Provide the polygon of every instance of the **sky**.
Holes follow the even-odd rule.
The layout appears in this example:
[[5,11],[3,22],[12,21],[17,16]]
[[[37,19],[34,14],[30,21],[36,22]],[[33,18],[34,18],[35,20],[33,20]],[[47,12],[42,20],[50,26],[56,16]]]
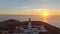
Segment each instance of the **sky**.
[[53,15],[60,15],[60,3],[59,5],[60,1],[60,0],[0,0],[0,15],[39,15],[43,12],[47,12]]

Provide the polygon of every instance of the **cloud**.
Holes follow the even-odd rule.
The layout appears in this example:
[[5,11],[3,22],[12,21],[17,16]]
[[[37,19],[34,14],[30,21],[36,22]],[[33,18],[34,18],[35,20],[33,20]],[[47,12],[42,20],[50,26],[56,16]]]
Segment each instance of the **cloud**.
[[21,11],[34,11],[32,12],[36,11],[40,12],[43,11],[47,11],[46,7],[45,9],[43,8],[35,8],[27,6],[28,7],[24,6],[26,7],[18,7],[23,10],[19,10]]
[[39,0],[42,1],[49,1],[47,0]]
[[23,10],[26,11],[39,11],[41,9],[25,9],[27,10]]
[[18,7],[22,9],[27,9],[31,7]]
[[38,11],[38,12],[42,9],[38,9],[34,8],[36,9],[27,9],[23,11]]

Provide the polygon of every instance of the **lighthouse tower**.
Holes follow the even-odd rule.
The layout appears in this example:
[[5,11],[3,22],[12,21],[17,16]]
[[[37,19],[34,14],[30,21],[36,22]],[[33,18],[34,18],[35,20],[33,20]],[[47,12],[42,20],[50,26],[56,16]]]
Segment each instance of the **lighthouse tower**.
[[32,27],[31,23],[31,19],[29,17],[28,25],[28,29],[31,29]]

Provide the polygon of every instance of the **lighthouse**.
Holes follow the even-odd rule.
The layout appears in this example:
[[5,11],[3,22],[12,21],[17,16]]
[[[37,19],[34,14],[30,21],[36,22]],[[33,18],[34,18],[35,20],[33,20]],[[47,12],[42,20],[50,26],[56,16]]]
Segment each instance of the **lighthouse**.
[[28,25],[28,29],[31,29],[32,27],[31,23],[31,19],[29,17]]

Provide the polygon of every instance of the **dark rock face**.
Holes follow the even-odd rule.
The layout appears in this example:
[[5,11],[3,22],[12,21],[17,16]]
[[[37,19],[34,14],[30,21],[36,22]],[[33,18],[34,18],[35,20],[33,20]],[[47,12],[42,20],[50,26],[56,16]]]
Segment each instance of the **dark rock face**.
[[19,23],[21,22],[19,21],[14,19],[11,19],[4,21],[0,23],[0,25],[9,26],[15,26]]
[[[0,30],[4,30],[5,27],[5,30],[9,30],[12,31],[13,30],[14,31],[17,25],[18,27],[21,26],[24,28],[28,28],[27,25],[28,25],[28,21],[21,22],[17,20],[13,19],[9,19],[9,20],[4,21],[0,23]],[[40,25],[44,25],[46,30],[48,30],[48,32],[43,32],[45,33],[41,32],[38,34],[60,34],[60,29],[59,29],[56,27],[44,22],[40,21],[31,21],[32,25],[33,28],[37,28],[35,27]],[[35,25],[36,25],[37,26],[35,26]]]

